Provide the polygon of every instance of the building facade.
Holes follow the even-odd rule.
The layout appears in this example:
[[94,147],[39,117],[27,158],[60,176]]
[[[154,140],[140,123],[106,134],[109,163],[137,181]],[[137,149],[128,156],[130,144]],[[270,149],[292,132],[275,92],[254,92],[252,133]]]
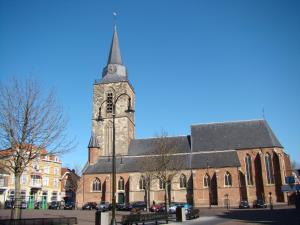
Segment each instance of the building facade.
[[[29,201],[36,202],[46,200],[46,202],[57,201],[61,201],[61,168],[62,162],[57,156],[53,155],[47,155],[45,150],[43,155],[31,161],[24,171],[21,177],[21,199],[27,202]],[[7,176],[2,175],[3,181],[1,184],[1,174],[0,177],[0,190],[2,190],[0,196],[0,200],[2,204],[7,200],[13,200],[15,196],[15,178],[13,173],[7,169],[4,170],[9,175]],[[1,150],[0,154],[9,156],[12,152],[10,148],[6,150]],[[4,186],[1,187],[2,183]]]
[[[291,172],[289,158],[284,149],[265,120],[251,120],[249,121],[240,121],[194,125],[191,126],[191,132],[185,136],[167,137],[168,142],[177,144],[176,151],[172,157],[180,157],[184,165],[181,172],[172,179],[169,195],[171,201],[182,202],[188,202],[197,207],[212,205],[223,206],[226,202],[236,206],[242,200],[247,200],[251,203],[257,199],[268,199],[271,195],[274,202],[287,202],[286,196],[281,192],[281,186],[285,181],[285,177]],[[117,101],[115,110],[116,152],[116,163],[117,177],[116,188],[117,192],[116,197],[119,203],[145,200],[142,165],[144,159],[154,154],[157,147],[157,138],[141,139],[135,139],[135,133],[134,112],[126,112],[129,95],[133,109],[135,102],[135,92],[128,78],[127,70],[122,61],[116,27],[113,36],[107,64],[103,70],[101,79],[94,83],[93,98],[92,133],[88,147],[88,160],[78,186],[77,199],[79,205],[91,201],[111,201],[112,186],[111,165],[113,125],[112,120],[113,106],[118,96],[124,93]],[[164,202],[164,188],[159,180],[151,185],[150,201]],[[98,119],[101,114],[101,120]]]
[[72,170],[68,168],[62,168],[61,171],[61,199],[62,199],[66,202],[76,202],[76,193],[78,185],[78,182],[80,178],[75,172],[75,170]]

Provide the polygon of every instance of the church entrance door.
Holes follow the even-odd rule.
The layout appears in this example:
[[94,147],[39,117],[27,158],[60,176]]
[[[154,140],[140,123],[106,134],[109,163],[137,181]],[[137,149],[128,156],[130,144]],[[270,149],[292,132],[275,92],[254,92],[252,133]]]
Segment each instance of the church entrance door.
[[123,193],[118,193],[118,203],[122,204],[125,203],[125,194]]

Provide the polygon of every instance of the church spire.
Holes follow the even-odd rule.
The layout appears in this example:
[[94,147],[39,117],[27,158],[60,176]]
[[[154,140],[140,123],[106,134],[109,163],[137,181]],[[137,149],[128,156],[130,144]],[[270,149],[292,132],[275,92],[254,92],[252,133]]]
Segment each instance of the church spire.
[[121,56],[121,52],[120,52],[118,36],[117,32],[116,23],[114,26],[114,31],[111,46],[109,55],[107,65],[112,64],[116,64],[123,65]]
[[114,30],[108,59],[107,64],[103,70],[102,73],[102,78],[101,82],[103,83],[108,82],[112,82],[127,81],[127,71],[125,66],[123,65],[119,43],[118,35],[116,25],[116,13],[113,13],[114,17]]

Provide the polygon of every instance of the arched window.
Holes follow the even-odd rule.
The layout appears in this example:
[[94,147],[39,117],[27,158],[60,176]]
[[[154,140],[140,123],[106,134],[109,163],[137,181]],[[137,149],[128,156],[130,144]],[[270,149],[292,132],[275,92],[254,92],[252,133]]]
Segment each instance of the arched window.
[[249,185],[253,185],[252,170],[251,158],[250,155],[247,154],[245,158],[246,170],[246,176],[247,184]]
[[124,190],[124,180],[121,176],[118,182],[118,190]]
[[180,188],[186,188],[187,186],[187,180],[185,175],[183,173],[180,177]]
[[209,187],[210,183],[210,179],[208,174],[204,174],[206,175],[203,177],[203,187],[207,187],[205,188]]
[[272,163],[271,156],[268,152],[265,156],[265,163],[266,167],[267,179],[268,184],[273,184],[274,182],[273,176]]
[[232,186],[232,179],[231,175],[227,170],[224,177],[225,179],[225,186]]
[[159,181],[159,189],[165,189],[165,185],[166,186],[164,181],[161,179]]
[[139,181],[139,189],[141,190],[145,190],[146,188],[146,184],[144,176],[141,176],[140,180]]
[[100,182],[99,178],[95,178],[93,182],[92,189],[94,191],[100,191],[101,189],[101,180]]

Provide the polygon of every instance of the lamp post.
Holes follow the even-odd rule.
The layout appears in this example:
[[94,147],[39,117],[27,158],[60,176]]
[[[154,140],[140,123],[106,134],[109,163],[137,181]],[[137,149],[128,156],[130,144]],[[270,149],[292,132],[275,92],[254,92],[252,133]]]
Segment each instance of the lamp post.
[[[121,93],[123,94],[119,94],[116,98],[112,100],[112,118],[113,128],[112,147],[112,214],[111,225],[115,225],[116,223],[115,215],[116,209],[116,162],[115,143],[115,123],[116,109],[116,105],[121,96],[127,96],[128,98],[128,106],[127,110],[125,110],[126,113],[130,113],[135,111],[131,108],[131,97],[126,93]],[[104,120],[101,115],[101,110],[104,103],[108,101],[106,98],[101,104],[99,108],[99,114],[97,120],[98,121],[104,121]]]

